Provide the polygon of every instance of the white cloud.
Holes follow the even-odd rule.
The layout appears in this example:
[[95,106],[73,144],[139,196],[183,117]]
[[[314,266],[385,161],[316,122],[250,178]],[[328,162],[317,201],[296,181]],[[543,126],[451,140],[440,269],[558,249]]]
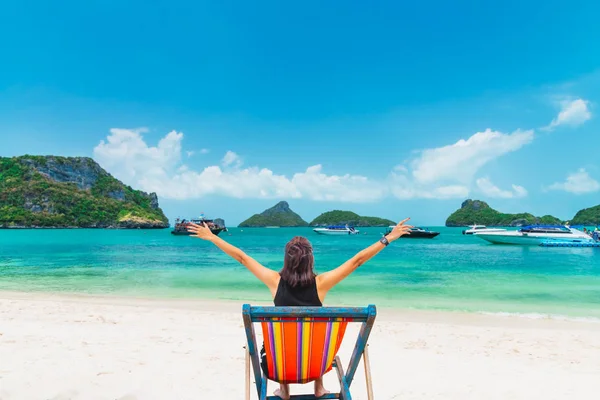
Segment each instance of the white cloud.
[[159,141],[158,146],[148,148],[141,134],[147,132],[147,128],[129,129],[112,128],[106,141],[102,140],[94,149],[94,157],[106,170],[119,172],[119,178],[132,183],[145,176],[163,173],[167,169],[173,168],[181,161],[181,142],[183,134],[172,131]]
[[323,173],[321,164],[309,167],[304,171],[296,173],[290,178],[283,175],[278,175],[266,168],[250,167],[241,169],[241,158],[231,150],[227,152],[222,161],[225,169],[215,165],[209,166],[198,172],[181,163],[181,143],[184,134],[172,132],[158,142],[158,146],[148,146],[142,136],[146,129],[111,129],[109,136],[94,149],[94,157],[101,165],[118,178],[135,187],[150,192],[155,192],[164,198],[186,199],[197,198],[208,195],[221,195],[239,198],[303,198],[320,201],[361,202],[373,201],[383,197],[387,190],[383,183],[371,181],[364,176],[354,175],[327,175]]
[[382,198],[385,194],[386,189],[384,185],[380,183],[371,181],[367,178],[363,176],[346,174],[341,176],[322,174],[322,165],[316,165],[307,168],[305,172],[294,174],[291,183],[302,193],[307,197],[313,200],[317,200],[332,201],[342,199],[349,202],[373,201]]
[[222,165],[225,167],[232,166],[236,167],[240,167],[242,165],[242,161],[240,157],[235,152],[231,151],[227,151],[225,155],[222,160]]
[[561,110],[556,118],[544,129],[549,130],[561,125],[573,126],[579,126],[591,118],[591,113],[588,108],[589,102],[580,98],[573,100],[564,100],[560,102]]
[[414,179],[421,184],[429,184],[442,181],[449,181],[458,182],[464,185],[471,182],[475,173],[487,163],[505,154],[519,149],[533,140],[534,134],[533,130],[523,131],[518,130],[510,134],[503,133],[488,129],[483,132],[477,132],[466,140],[462,139],[451,145],[421,151],[419,156],[410,162]]
[[[388,176],[378,180],[372,180],[360,175],[327,175],[320,164],[311,166],[288,177],[276,174],[271,169],[255,167],[242,167],[242,158],[234,151],[227,151],[219,165],[208,166],[201,170],[192,170],[182,162],[182,146],[183,134],[172,131],[159,141],[158,146],[149,146],[141,136],[147,129],[137,129],[111,129],[109,136],[94,149],[94,156],[98,162],[116,177],[137,188],[157,193],[164,198],[191,199],[214,194],[242,198],[302,198],[319,201],[362,202],[375,201],[389,195],[402,199],[422,198],[433,199],[465,198],[469,195],[474,175],[486,163],[523,146],[533,139],[533,131],[519,131],[509,134],[488,130],[477,133],[468,138],[447,146],[422,150],[405,165],[398,165],[390,171]],[[517,197],[527,192],[521,187],[513,186],[512,196]]]
[[571,173],[567,178],[565,182],[558,182],[553,184],[548,187],[549,190],[560,190],[576,194],[582,194],[594,192],[600,190],[600,183],[591,177],[584,168],[580,168],[577,172]]
[[390,174],[389,179],[390,185],[389,187],[392,195],[399,199],[403,200],[416,198],[435,199],[466,198],[469,193],[469,187],[460,184],[448,185],[423,185],[417,183],[407,175],[407,171],[403,171],[402,168],[396,168]]
[[[392,194],[399,199],[426,198],[446,199],[455,198],[466,198],[469,194],[474,175],[487,163],[508,153],[519,149],[533,140],[535,132],[518,130],[510,134],[503,133],[488,129],[482,132],[478,132],[466,139],[462,139],[453,144],[436,148],[422,150],[411,160],[407,162],[408,168],[403,165],[396,166],[390,174],[390,189]],[[521,196],[523,188],[517,187],[513,194]]]
[[519,198],[527,196],[528,192],[524,187],[512,184],[512,190],[503,190],[499,188],[492,183],[489,178],[480,178],[476,180],[476,184],[479,190],[485,195],[489,197],[496,198]]
[[197,152],[198,151],[186,151],[187,156],[190,157],[191,157],[198,153],[201,154],[205,154],[209,153],[209,149],[203,148],[201,150]]

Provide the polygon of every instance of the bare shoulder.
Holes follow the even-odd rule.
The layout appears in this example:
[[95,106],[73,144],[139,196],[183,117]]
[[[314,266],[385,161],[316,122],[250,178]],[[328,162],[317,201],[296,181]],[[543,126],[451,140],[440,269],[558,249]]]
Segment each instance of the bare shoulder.
[[317,287],[319,287],[319,285],[323,283],[323,275],[327,273],[326,271],[325,273],[319,274],[315,277]]
[[328,290],[331,288],[327,286],[329,281],[330,281],[331,277],[330,278],[331,271],[328,271],[323,273],[319,274],[315,277],[316,285],[318,290],[324,290],[322,289]]

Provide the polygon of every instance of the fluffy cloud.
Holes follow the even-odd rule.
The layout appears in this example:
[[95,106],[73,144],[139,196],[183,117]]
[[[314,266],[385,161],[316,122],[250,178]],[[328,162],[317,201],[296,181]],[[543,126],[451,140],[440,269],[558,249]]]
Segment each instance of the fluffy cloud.
[[494,185],[488,178],[479,178],[476,182],[478,189],[485,195],[489,197],[496,198],[518,198],[527,196],[528,192],[524,187],[512,184],[512,190],[503,190]]
[[[183,134],[172,131],[159,141],[157,146],[149,146],[141,135],[148,130],[141,129],[111,129],[109,136],[94,149],[94,158],[116,177],[131,185],[146,191],[156,192],[163,198],[190,199],[210,195],[221,195],[239,198],[301,198],[320,201],[361,202],[375,201],[389,195],[402,199],[424,198],[437,199],[464,198],[468,196],[475,173],[488,162],[525,145],[533,139],[533,131],[517,131],[509,134],[488,130],[476,133],[467,139],[446,146],[422,150],[404,165],[398,165],[385,178],[375,181],[359,175],[326,175],[321,165],[314,165],[289,177],[276,174],[270,169],[253,166],[244,168],[240,155],[232,151],[227,151],[219,165],[212,165],[199,170],[190,169],[182,160],[182,154],[193,155],[182,150]],[[476,183],[497,197],[519,197],[526,194],[525,189],[515,185],[510,193],[499,189],[484,181]]]
[[363,176],[346,174],[341,176],[322,174],[322,165],[317,165],[307,168],[305,172],[294,174],[291,183],[302,193],[307,197],[314,200],[331,201],[342,200],[350,202],[373,201],[380,199],[385,195],[386,187],[381,183],[371,181]]
[[160,175],[177,166],[181,159],[181,142],[183,134],[172,131],[159,141],[158,146],[148,147],[141,134],[147,132],[147,128],[131,129],[124,129],[112,128],[106,141],[102,140],[94,149],[94,158],[105,168],[110,171],[118,171],[118,177],[129,182],[134,182],[150,175]]
[[[397,165],[390,175],[390,192],[399,199],[426,198],[446,199],[468,197],[474,176],[485,164],[510,152],[516,151],[533,140],[534,131],[518,131],[508,134],[488,129],[482,132],[478,132],[466,139],[462,139],[453,144],[436,148],[422,150],[411,160],[404,165]],[[526,192],[522,187],[514,186],[511,198],[521,196]]]
[[558,115],[545,129],[550,130],[560,125],[577,126],[582,124],[591,118],[591,113],[588,108],[589,102],[580,98],[573,100],[564,100],[560,102],[561,110]]
[[384,196],[387,189],[382,183],[372,182],[365,177],[356,175],[328,175],[322,172],[322,165],[309,166],[305,171],[294,174],[291,178],[276,174],[266,168],[251,167],[241,168],[241,158],[235,153],[229,150],[222,159],[223,168],[215,165],[209,166],[198,172],[181,163],[181,143],[184,135],[173,131],[159,141],[158,146],[148,146],[141,135],[147,131],[143,129],[111,129],[109,136],[94,149],[94,158],[112,174],[131,185],[150,192],[156,192],[163,198],[188,199],[209,195],[221,195],[239,198],[303,198],[320,201],[335,201],[358,202],[374,201]]
[[422,184],[428,184],[443,181],[455,181],[464,185],[471,182],[475,173],[487,163],[505,154],[519,149],[533,140],[534,132],[530,130],[526,131],[518,130],[510,134],[503,133],[488,129],[483,132],[477,132],[466,140],[462,139],[453,144],[431,149],[423,150],[418,157],[410,162],[413,177],[416,182]]
[[192,150],[193,151],[186,151],[187,156],[190,157],[191,157],[198,153],[201,154],[205,154],[209,153],[209,149],[203,148],[201,150],[197,152]]
[[225,155],[222,160],[222,165],[225,167],[232,166],[236,167],[240,167],[242,165],[242,161],[240,157],[235,152],[231,151],[227,151]]
[[466,198],[469,193],[469,187],[462,185],[424,185],[417,183],[408,175],[408,171],[400,167],[396,167],[389,177],[389,188],[392,195],[399,199],[403,200],[416,198],[435,199]]
[[548,187],[549,190],[559,190],[577,194],[582,194],[594,192],[600,190],[600,183],[591,177],[584,168],[580,168],[577,172],[571,173],[567,178],[565,182],[558,182],[553,184]]

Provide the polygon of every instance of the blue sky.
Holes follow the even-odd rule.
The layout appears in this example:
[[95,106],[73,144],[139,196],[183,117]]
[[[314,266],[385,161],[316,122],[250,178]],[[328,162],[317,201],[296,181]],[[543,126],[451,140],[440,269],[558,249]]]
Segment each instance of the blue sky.
[[93,157],[118,178],[137,188],[156,191],[168,217],[196,215],[201,211],[234,224],[280,200],[287,200],[306,220],[333,208],[397,219],[410,215],[417,224],[439,225],[466,198],[479,198],[506,212],[529,211],[569,219],[578,209],[600,203],[597,105],[600,99],[600,54],[597,50],[600,7],[596,2],[480,2],[380,3],[372,6],[363,2],[203,2],[165,2],[160,4],[134,1],[60,2],[21,1],[3,5],[0,11],[0,55],[0,155],[47,154]]

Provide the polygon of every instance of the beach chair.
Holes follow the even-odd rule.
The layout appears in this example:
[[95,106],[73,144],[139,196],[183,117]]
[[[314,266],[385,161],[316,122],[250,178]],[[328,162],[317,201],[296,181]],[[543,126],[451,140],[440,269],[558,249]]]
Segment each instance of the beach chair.
[[[362,355],[364,363],[368,399],[372,400],[373,396],[367,345],[368,338],[376,316],[376,308],[373,304],[366,307],[260,307],[243,304],[243,317],[247,339],[246,354],[246,400],[250,400],[251,384],[251,363],[254,374],[254,379],[259,400],[279,400],[278,396],[267,396],[267,381],[271,380],[281,383],[307,383],[313,381],[335,367],[340,386],[340,392],[327,394],[318,399],[334,399],[351,400],[350,387]],[[341,344],[348,323],[362,323],[354,349],[345,373],[337,353]],[[254,328],[254,323],[260,323],[263,334],[267,364],[268,376],[262,371]],[[317,399],[313,394],[308,395],[292,395],[290,399],[299,400]]]

